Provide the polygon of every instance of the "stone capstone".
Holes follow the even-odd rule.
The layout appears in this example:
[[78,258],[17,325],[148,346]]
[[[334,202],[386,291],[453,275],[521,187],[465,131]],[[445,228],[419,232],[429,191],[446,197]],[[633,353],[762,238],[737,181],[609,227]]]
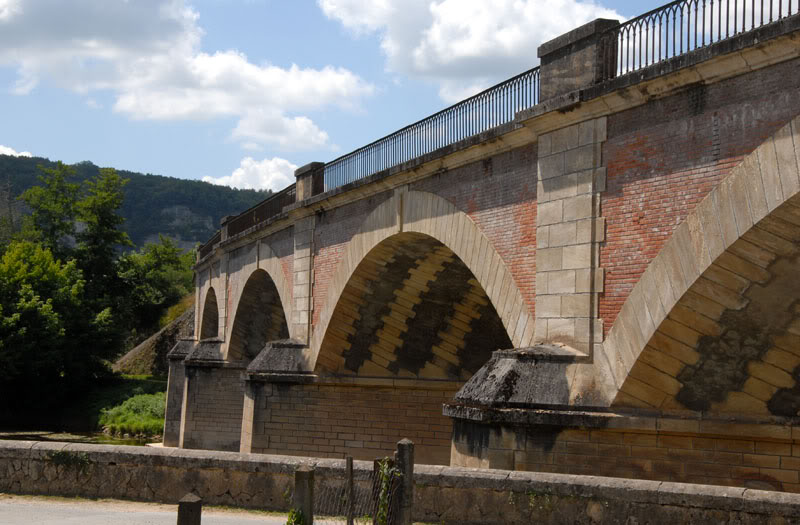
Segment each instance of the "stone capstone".
[[567,378],[567,370],[579,354],[565,345],[541,344],[530,348],[495,351],[489,361],[465,383],[455,396],[455,402],[490,407],[519,406],[530,406],[546,404],[567,404],[569,400],[569,382]]
[[222,352],[222,347],[223,341],[220,339],[207,339],[195,343],[192,349],[187,355],[185,359],[185,364],[196,366],[211,365],[215,365],[224,363]]
[[253,360],[247,368],[246,373],[248,379],[275,382],[309,382],[315,377],[308,368],[308,360],[306,356],[307,346],[302,342],[290,339],[268,342],[261,351]]

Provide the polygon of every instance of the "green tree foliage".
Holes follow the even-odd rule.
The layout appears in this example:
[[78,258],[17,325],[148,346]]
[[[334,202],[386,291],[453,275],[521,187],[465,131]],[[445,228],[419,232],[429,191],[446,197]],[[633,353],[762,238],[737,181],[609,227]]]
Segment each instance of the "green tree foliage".
[[77,217],[80,228],[76,235],[77,243],[75,256],[86,280],[88,298],[98,309],[119,307],[118,300],[126,295],[123,282],[118,275],[117,253],[119,248],[133,246],[128,235],[120,229],[125,220],[117,213],[123,202],[123,189],[128,180],[122,178],[112,169],[102,169],[96,179],[85,181],[86,195],[76,203]]
[[100,170],[94,177],[79,184],[72,182],[76,170],[59,162],[52,168],[43,168],[40,185],[26,190],[21,198],[31,211],[27,224],[10,243],[0,245],[0,399],[15,399],[23,402],[0,404],[0,422],[5,414],[30,412],[30,407],[55,409],[77,392],[91,387],[97,380],[111,375],[107,362],[124,351],[123,341],[153,328],[164,311],[192,289],[194,253],[184,254],[169,238],[161,237],[159,244],[146,245],[140,251],[121,255],[121,249],[131,246],[120,211],[124,201],[124,189],[127,182],[112,169]]
[[137,323],[131,328],[138,334],[146,333],[156,327],[159,319],[167,309],[193,290],[193,275],[192,266],[195,259],[195,251],[184,253],[167,237],[159,236],[160,243],[147,243],[140,251],[129,253],[119,258],[119,274],[125,284],[128,291],[125,305],[131,319]]
[[[138,248],[161,233],[185,241],[202,243],[211,238],[218,228],[222,217],[239,213],[253,206],[270,195],[269,191],[239,190],[200,181],[118,170],[118,174],[129,181],[123,189],[125,199],[119,212],[126,220],[122,227]],[[40,174],[39,165],[49,169],[56,169],[58,164],[45,158],[35,157],[31,158],[0,155],[0,181],[9,182],[14,191],[13,197],[39,183],[37,178]],[[76,171],[73,182],[77,183],[96,178],[101,168],[90,162],[86,161],[68,167]]]
[[59,162],[52,168],[40,168],[43,173],[37,177],[41,185],[32,187],[26,190],[19,198],[31,209],[31,215],[25,227],[26,238],[40,242],[58,258],[66,258],[68,251],[68,244],[74,233],[75,228],[76,206],[81,185],[72,181],[75,177],[75,169]]
[[0,259],[0,398],[7,400],[15,399],[15,403],[3,403],[0,409],[24,409],[30,404],[40,405],[55,404],[63,396],[88,379],[96,378],[104,374],[106,369],[102,362],[105,352],[94,344],[94,336],[101,336],[109,329],[109,313],[86,311],[84,300],[84,281],[74,260],[64,263],[54,257],[48,248],[30,241],[13,241],[7,248]]

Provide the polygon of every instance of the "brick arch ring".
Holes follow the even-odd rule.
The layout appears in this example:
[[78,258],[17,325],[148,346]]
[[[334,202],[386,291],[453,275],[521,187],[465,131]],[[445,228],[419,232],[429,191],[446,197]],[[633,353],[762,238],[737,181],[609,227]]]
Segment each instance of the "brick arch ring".
[[624,303],[603,345],[603,357],[596,359],[595,366],[605,367],[614,383],[604,385],[606,399],[613,400],[624,394],[624,387],[634,366],[650,341],[679,302],[711,267],[735,242],[756,229],[760,221],[782,213],[782,205],[800,206],[800,117],[797,117],[778,131],[746,157],[705,197],[676,229],[658,254],[648,266]]
[[437,240],[455,253],[473,274],[482,287],[496,309],[514,347],[526,347],[531,345],[534,337],[534,320],[511,273],[491,243],[470,218],[447,200],[429,192],[408,191],[403,188],[395,190],[394,195],[374,209],[363,222],[358,232],[350,241],[334,275],[324,304],[312,335],[310,347],[310,369],[314,369],[321,345],[340,297],[351,277],[361,262],[373,248],[389,237],[402,232],[412,232],[425,234]]
[[[255,264],[249,264],[245,267],[251,267],[246,279],[240,281],[246,284],[256,271],[264,270],[276,286],[286,320],[291,331],[291,325],[289,317],[292,305],[291,300],[292,294],[279,259],[270,246],[261,240],[259,244]],[[245,286],[239,286],[235,296],[229,304],[234,304],[233,310],[227,315],[224,331],[224,342],[223,355],[227,358],[232,329]]]

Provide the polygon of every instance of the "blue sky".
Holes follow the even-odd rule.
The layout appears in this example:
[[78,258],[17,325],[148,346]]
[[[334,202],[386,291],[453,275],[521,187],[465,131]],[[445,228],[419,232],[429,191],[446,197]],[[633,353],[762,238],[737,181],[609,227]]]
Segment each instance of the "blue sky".
[[540,43],[597,17],[627,19],[659,6],[664,2],[607,0],[602,3],[567,0],[75,0],[0,0],[0,153],[36,155],[70,163],[89,160],[97,165],[245,187],[281,189],[293,181],[293,169],[308,162],[331,160],[489,86],[538,64],[536,49]]

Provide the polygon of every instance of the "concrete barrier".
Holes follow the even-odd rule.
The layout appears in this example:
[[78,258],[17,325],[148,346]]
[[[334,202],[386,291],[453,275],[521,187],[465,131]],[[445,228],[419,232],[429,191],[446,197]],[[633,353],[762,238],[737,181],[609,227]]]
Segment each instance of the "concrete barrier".
[[[414,469],[414,497],[413,516],[415,521],[467,524],[524,523],[766,523],[775,524],[800,522],[800,495],[749,489],[586,476],[416,465]],[[302,465],[314,466],[316,490],[340,488],[346,484],[346,461],[342,460],[177,449],[16,441],[0,441],[0,492],[125,499],[177,503],[188,491],[196,494],[207,504],[287,511],[291,505],[295,470]],[[354,465],[355,490],[369,490],[372,462],[356,461]],[[325,515],[325,507],[316,511]]]

